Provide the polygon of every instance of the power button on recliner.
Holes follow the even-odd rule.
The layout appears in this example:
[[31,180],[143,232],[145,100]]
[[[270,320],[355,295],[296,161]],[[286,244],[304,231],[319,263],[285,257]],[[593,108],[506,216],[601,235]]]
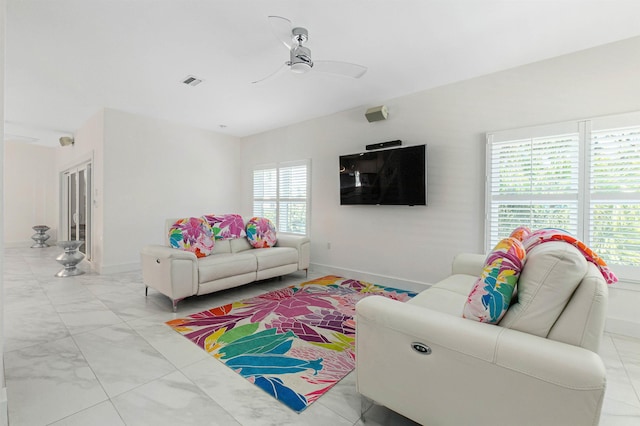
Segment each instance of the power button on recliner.
[[413,342],[411,345],[414,350],[422,354],[427,355],[431,354],[432,351],[430,347],[422,343],[417,342]]

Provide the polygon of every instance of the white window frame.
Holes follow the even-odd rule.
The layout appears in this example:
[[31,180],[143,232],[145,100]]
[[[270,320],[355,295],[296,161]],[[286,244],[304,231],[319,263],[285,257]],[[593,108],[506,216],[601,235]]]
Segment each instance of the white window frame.
[[[310,229],[311,191],[311,162],[309,158],[303,160],[287,161],[283,162],[263,164],[254,166],[252,173],[252,215],[257,215],[255,208],[256,201],[271,201],[275,203],[275,216],[271,218],[279,232],[308,236]],[[280,171],[288,167],[306,166],[306,195],[304,198],[300,197],[286,198],[281,195],[280,180]],[[294,232],[287,230],[281,230],[283,209],[281,209],[281,204],[287,202],[305,202],[305,232]],[[276,188],[274,197],[256,197],[254,184],[255,172],[261,170],[275,170],[276,174]]]
[[[494,144],[507,141],[515,141],[523,139],[532,139],[574,133],[578,134],[579,141],[578,162],[577,223],[576,237],[590,246],[590,210],[592,198],[597,199],[591,192],[590,183],[591,156],[590,147],[592,139],[591,133],[600,130],[617,129],[640,126],[640,112],[611,116],[532,127],[492,132],[487,133],[485,191],[485,250],[489,251],[496,242],[496,231],[492,229],[492,207],[494,202],[499,203],[499,198],[492,193],[492,149]],[[622,265],[613,263],[603,256],[611,268],[622,282],[633,283],[634,290],[638,289],[636,284],[640,284],[640,265]],[[614,199],[620,202],[628,200],[635,204],[640,202],[640,189],[636,192],[627,192],[623,194],[609,193],[605,194],[603,200]],[[536,196],[532,195],[531,201],[536,201]]]

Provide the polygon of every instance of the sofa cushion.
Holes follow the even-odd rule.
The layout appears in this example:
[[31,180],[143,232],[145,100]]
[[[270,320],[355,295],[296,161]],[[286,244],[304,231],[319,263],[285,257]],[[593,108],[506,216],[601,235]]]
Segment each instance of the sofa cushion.
[[586,260],[594,264],[599,269],[607,284],[612,284],[618,281],[617,277],[608,267],[605,261],[590,248],[585,244],[564,230],[551,228],[544,228],[531,233],[524,241],[525,249],[528,251],[537,245],[551,241],[562,241],[574,246],[582,253]]
[[263,249],[252,249],[251,252],[257,259],[257,270],[259,271],[281,266],[291,264],[298,264],[298,253],[295,248],[285,247],[273,247],[275,248]]
[[525,260],[526,254],[522,242],[514,237],[502,239],[487,256],[482,274],[475,283],[469,294],[463,309],[463,317],[481,322],[496,324],[501,320],[509,307],[513,293]]
[[193,217],[189,217],[177,220],[169,229],[169,240],[170,246],[182,250],[192,252],[199,258],[207,256],[211,253],[214,247],[214,239],[210,228],[206,222],[201,218]]
[[198,260],[199,283],[204,283],[220,279],[252,272],[255,272],[257,266],[256,257],[251,254],[239,253],[220,253]]
[[277,243],[276,229],[273,223],[268,218],[260,217],[253,217],[247,222],[246,229],[247,238],[252,246],[255,248],[267,248],[272,247]]
[[211,214],[213,215],[204,215],[203,219],[208,223],[212,230],[214,236],[216,240],[238,238],[244,238],[246,235],[244,222],[241,216],[237,214],[227,214],[217,215]]
[[577,287],[587,272],[587,261],[577,248],[564,242],[548,242],[534,247],[527,252],[527,259],[518,281],[517,290],[518,301],[511,306],[500,322],[501,326],[525,332],[546,338],[549,331],[563,310]]
[[462,274],[455,274],[449,276],[426,290],[421,292],[406,303],[419,306],[459,317],[462,315],[462,310],[470,290],[477,279],[477,276]]

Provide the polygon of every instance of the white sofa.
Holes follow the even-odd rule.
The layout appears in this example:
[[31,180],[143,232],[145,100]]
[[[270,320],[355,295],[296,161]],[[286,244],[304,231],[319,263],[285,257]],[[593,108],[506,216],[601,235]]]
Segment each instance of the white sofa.
[[[305,236],[278,233],[276,246],[269,248],[253,248],[245,237],[225,240],[216,240],[212,254],[198,259],[194,253],[170,247],[167,238],[164,245],[146,245],[141,252],[142,273],[146,295],[150,286],[170,298],[175,312],[179,301],[189,296],[205,294],[295,272],[301,270],[308,270],[310,258],[310,239]],[[169,229],[176,219],[167,219],[165,226],[165,235],[169,235]]]
[[409,302],[403,303],[377,296],[364,299],[356,305],[356,363],[357,389],[364,396],[423,425],[598,425],[606,384],[605,367],[597,353],[604,327],[608,289],[600,272],[592,263],[588,263],[576,248],[564,242],[549,242],[533,248],[529,253],[518,282],[519,301],[511,305],[498,326],[462,318],[462,311],[472,286],[481,273],[485,255],[460,254],[453,260],[452,275],[422,292]]

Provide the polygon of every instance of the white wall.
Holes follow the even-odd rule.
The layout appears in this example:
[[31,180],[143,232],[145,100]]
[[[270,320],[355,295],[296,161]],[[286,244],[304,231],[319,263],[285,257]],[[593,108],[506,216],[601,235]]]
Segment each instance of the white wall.
[[139,268],[141,247],[149,243],[164,244],[164,223],[166,218],[189,216],[199,216],[205,214],[238,212],[240,204],[240,140],[234,137],[114,110],[106,109],[104,117],[104,185],[99,191],[98,202],[103,208],[104,219],[102,241],[103,256],[101,269],[104,273]]
[[[389,120],[369,124],[364,117],[365,110],[371,105],[245,138],[243,148],[243,177],[244,209],[251,205],[251,168],[255,164],[283,159],[312,158],[312,210],[311,217],[312,263],[348,271],[354,279],[366,272],[382,282],[431,283],[449,274],[452,257],[462,251],[483,252],[485,145],[484,135],[488,131],[535,125],[640,110],[640,37],[394,99],[379,101],[389,106]],[[338,155],[364,150],[366,144],[400,138],[405,146],[426,143],[428,147],[428,207],[339,206]],[[638,315],[613,305],[611,309],[629,321],[636,321]],[[637,302],[634,306],[640,306],[640,292],[633,292]],[[612,286],[613,304],[618,297]]]
[[[4,372],[4,320],[4,287],[3,283],[4,269],[4,224],[0,222],[0,425],[8,425],[7,397]],[[0,136],[0,167],[0,211],[4,216],[4,181],[3,183],[4,169],[4,86],[5,32],[6,0],[0,0]]]
[[3,216],[5,229],[4,240],[6,247],[30,247],[34,242],[30,237],[36,232],[31,228],[35,225],[46,225],[51,228],[47,233],[50,237],[47,243],[56,241],[58,221],[57,206],[55,149],[51,148],[27,144],[20,142],[5,141],[4,154],[6,158],[11,160],[4,165],[4,195],[5,207]]

